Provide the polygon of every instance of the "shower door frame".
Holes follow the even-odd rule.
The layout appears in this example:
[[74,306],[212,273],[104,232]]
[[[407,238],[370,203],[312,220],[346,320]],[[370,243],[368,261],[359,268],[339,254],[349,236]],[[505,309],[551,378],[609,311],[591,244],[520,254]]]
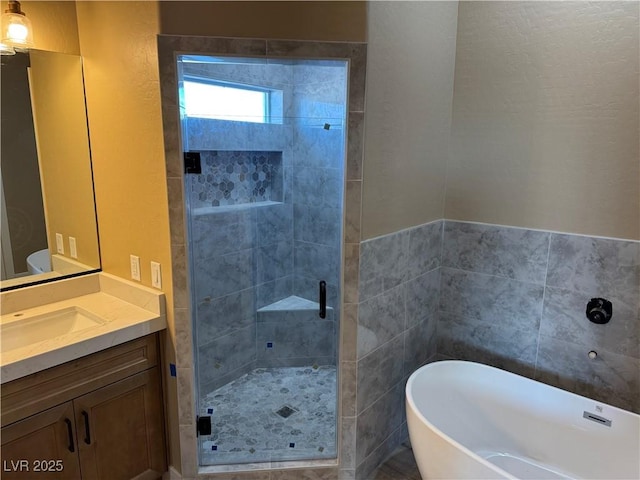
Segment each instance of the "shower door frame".
[[[175,385],[178,405],[168,412],[168,424],[170,436],[179,435],[180,469],[183,477],[195,477],[214,473],[247,471],[266,472],[294,468],[308,470],[334,478],[351,478],[355,475],[356,461],[356,369],[358,290],[362,189],[362,174],[366,53],[366,43],[354,42],[330,42],[165,35],[158,35],[158,49],[162,110],[172,255],[172,287],[173,307],[168,317],[170,328],[173,319],[172,349],[167,348],[169,359],[175,357],[175,382],[168,378],[167,385]],[[187,218],[185,210],[184,181],[178,89],[177,62],[178,55],[197,55],[306,60],[345,60],[348,68],[346,123],[345,127],[343,208],[340,316],[338,342],[338,372],[337,459],[279,462],[252,465],[248,464],[228,465],[222,467],[200,467],[198,461],[196,431],[195,371],[190,286],[187,256]]]

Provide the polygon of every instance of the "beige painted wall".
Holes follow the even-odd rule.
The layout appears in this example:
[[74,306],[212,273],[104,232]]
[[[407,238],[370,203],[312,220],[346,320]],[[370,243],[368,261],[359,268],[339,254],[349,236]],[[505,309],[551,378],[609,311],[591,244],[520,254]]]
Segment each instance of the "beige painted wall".
[[369,6],[369,29],[365,129],[365,144],[362,217],[362,238],[366,239],[442,218],[444,209],[445,174],[450,130],[455,55],[457,2],[372,2]]
[[448,218],[633,239],[640,239],[639,80],[638,2],[461,2],[459,12],[451,154],[448,171],[445,214]]
[[49,244],[51,249],[55,249],[57,232],[63,236],[66,256],[70,256],[69,237],[76,238],[77,261],[92,268],[99,268],[100,264],[90,158],[82,69],[82,61],[79,56],[38,50],[31,50],[29,76],[37,148]]
[[[76,14],[76,4],[72,1],[39,1],[21,0],[21,9],[30,20],[33,28],[34,47],[38,49],[78,55],[80,51]],[[2,2],[2,12],[6,9],[7,2]]]
[[160,1],[161,30],[162,34],[177,34],[267,38],[281,38],[301,40],[321,40],[366,41],[366,22],[367,1],[286,1],[282,2],[258,1]]
[[[150,261],[161,262],[163,278],[163,289],[167,298],[168,330],[165,347],[165,366],[170,362],[175,363],[175,336],[171,279],[171,260],[168,215],[156,40],[159,29],[158,5],[155,1],[126,2],[85,1],[77,3],[80,45],[85,67],[86,91],[103,271],[130,279],[129,254],[140,256],[142,284],[151,286]],[[170,465],[180,466],[180,458],[175,378],[170,376],[165,370],[165,389],[170,445]]]

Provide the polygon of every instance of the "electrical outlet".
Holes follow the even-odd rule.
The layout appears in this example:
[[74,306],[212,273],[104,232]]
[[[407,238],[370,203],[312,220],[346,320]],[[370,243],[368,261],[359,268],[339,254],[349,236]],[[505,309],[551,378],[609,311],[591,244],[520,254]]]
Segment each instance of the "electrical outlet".
[[69,250],[71,258],[76,259],[78,258],[77,250],[77,246],[75,237],[70,236],[69,239]]
[[139,257],[134,255],[130,255],[130,260],[131,278],[134,280],[139,281],[141,280],[140,269],[140,261]]
[[157,262],[151,261],[151,277],[152,287],[159,289],[163,288],[162,287],[161,265]]
[[64,250],[64,246],[63,235],[59,233],[55,233],[56,243],[56,250],[58,254],[64,255],[65,251]]

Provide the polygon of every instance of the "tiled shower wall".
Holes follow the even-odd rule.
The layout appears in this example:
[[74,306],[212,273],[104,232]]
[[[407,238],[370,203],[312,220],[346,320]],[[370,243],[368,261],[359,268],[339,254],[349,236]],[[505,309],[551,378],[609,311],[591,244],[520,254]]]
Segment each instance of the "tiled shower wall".
[[[201,151],[203,174],[186,176],[193,220],[194,272],[196,280],[199,374],[202,392],[210,391],[257,367],[335,364],[336,336],[335,319],[339,317],[337,280],[339,276],[343,174],[345,71],[334,66],[288,62],[268,65],[183,64],[183,73],[273,88],[282,91],[283,111],[273,124],[259,124],[196,118],[188,118],[184,121],[189,151]],[[256,310],[293,295],[317,301],[319,279],[328,279],[328,304],[334,308],[326,321],[302,321],[310,316],[301,311],[298,320],[288,311],[286,321],[274,321],[274,310],[257,316]]]
[[[369,240],[361,244],[359,294],[357,383],[356,452],[357,478],[364,479],[407,436],[404,412],[404,385],[411,372],[431,359],[455,358],[490,364],[601,401],[635,412],[640,412],[640,242],[600,238],[482,224],[444,220]],[[613,317],[607,325],[592,324],[585,316],[586,302],[593,297],[605,297],[613,302]],[[599,354],[594,361],[587,356],[592,349]]]

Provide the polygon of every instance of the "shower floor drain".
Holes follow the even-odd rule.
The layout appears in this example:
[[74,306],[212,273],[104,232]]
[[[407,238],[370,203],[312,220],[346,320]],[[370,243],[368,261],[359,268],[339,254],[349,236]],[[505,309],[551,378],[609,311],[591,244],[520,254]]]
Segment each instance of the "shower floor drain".
[[287,418],[298,411],[298,410],[287,405],[285,405],[275,412],[283,418]]

